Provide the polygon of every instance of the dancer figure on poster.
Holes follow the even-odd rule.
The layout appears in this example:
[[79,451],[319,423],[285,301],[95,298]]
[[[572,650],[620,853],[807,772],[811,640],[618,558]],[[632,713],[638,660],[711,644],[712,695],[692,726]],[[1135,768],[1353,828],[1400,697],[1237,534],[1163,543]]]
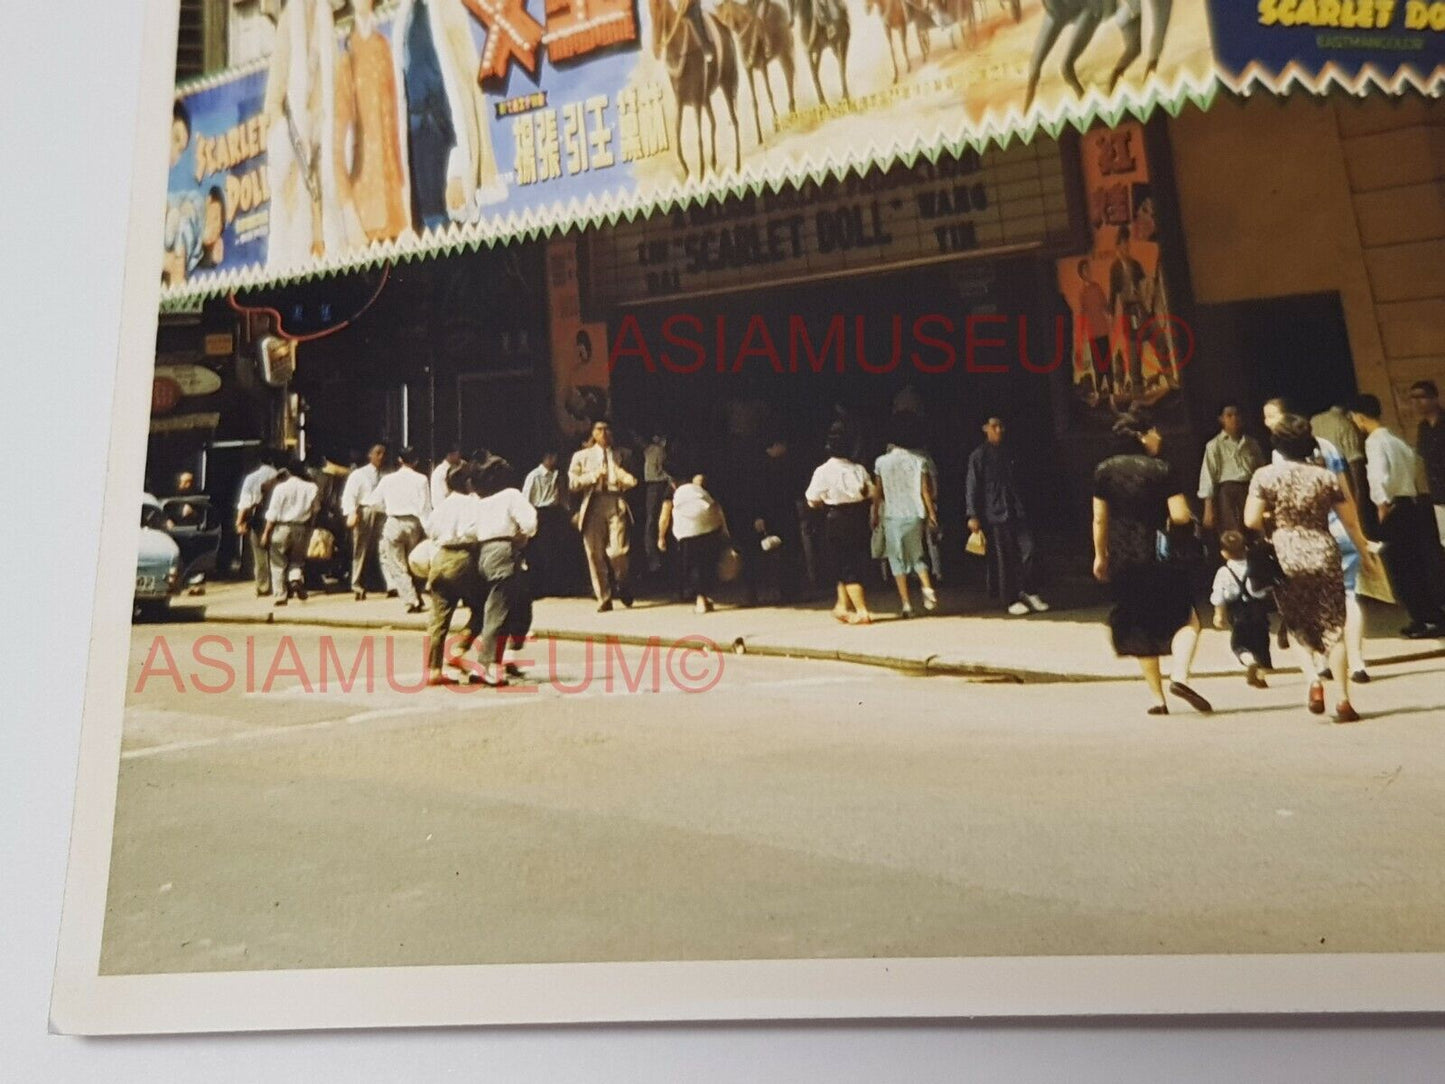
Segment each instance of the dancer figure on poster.
[[344,252],[365,240],[350,199],[350,188],[337,169],[335,117],[336,44],[333,13],[344,0],[281,0],[278,13],[275,0],[266,0],[262,8],[276,20],[276,38],[267,80],[263,112],[271,193],[267,258],[268,268],[295,268],[328,255]]
[[470,29],[470,17],[459,0],[401,0],[393,25],[395,76],[402,162],[407,163],[401,204],[410,208],[412,225],[417,231],[442,228],[453,222],[475,221],[482,207],[504,199],[507,191],[501,182],[489,133],[485,97],[476,79],[481,63]]
[[348,181],[360,224],[370,242],[394,239],[406,229],[410,219],[403,195],[406,185],[400,135],[395,62],[392,47],[376,25],[373,0],[353,0],[354,22],[337,62],[336,119],[338,170]]

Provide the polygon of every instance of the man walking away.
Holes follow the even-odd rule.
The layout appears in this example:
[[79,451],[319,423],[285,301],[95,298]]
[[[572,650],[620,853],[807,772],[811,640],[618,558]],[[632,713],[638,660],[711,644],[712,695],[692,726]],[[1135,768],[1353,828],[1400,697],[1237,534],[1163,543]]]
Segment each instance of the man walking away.
[[1258,441],[1243,432],[1243,419],[1237,403],[1229,402],[1222,406],[1218,416],[1221,431],[1206,444],[1200,472],[1198,496],[1203,503],[1204,527],[1224,533],[1231,531],[1243,532],[1243,508],[1248,495],[1249,482],[1255,471],[1265,465],[1266,459]]
[[238,499],[235,526],[237,536],[247,539],[250,550],[256,597],[265,597],[271,595],[270,560],[267,546],[262,541],[264,526],[263,508],[271,487],[278,474],[277,453],[269,449],[262,449],[258,464],[243,480]]
[[458,605],[467,605],[470,612],[465,632],[453,653],[452,666],[464,668],[462,661],[481,629],[483,612],[481,579],[478,564],[480,549],[480,502],[471,490],[471,472],[462,466],[446,475],[447,496],[433,510],[425,528],[438,547],[431,566],[427,587],[431,603],[431,620],[429,626],[429,685],[449,683],[443,671],[445,643]]
[[304,576],[307,544],[318,498],[318,487],[306,478],[304,466],[299,462],[291,462],[278,478],[272,488],[266,510],[262,542],[270,550],[271,591],[276,596],[273,606],[285,606],[292,594],[305,601],[307,595]]
[[1366,435],[1367,472],[1371,499],[1378,511],[1381,537],[1386,542],[1384,557],[1393,588],[1410,615],[1410,622],[1400,633],[1407,638],[1416,639],[1445,637],[1445,615],[1431,589],[1429,570],[1433,555],[1429,548],[1437,544],[1432,510],[1417,492],[1415,452],[1381,423],[1382,409],[1378,397],[1366,394],[1357,397],[1350,411],[1355,422]]
[[[388,445],[378,442],[369,450],[367,462],[354,468],[347,477],[341,497],[341,511],[352,537],[351,586],[356,599],[360,601],[366,598],[366,567],[368,557],[377,543],[382,516],[370,503],[385,467],[388,454]],[[391,586],[389,577],[386,577],[387,587]]]
[[984,531],[987,541],[987,552],[1008,613],[1015,616],[1048,611],[1050,607],[1035,591],[1034,541],[1024,505],[1016,481],[1013,454],[1003,446],[1005,426],[1001,417],[991,416],[983,427],[986,440],[970,455],[966,475],[966,508],[969,532]]
[[423,524],[431,512],[429,480],[415,469],[416,455],[410,447],[398,452],[398,468],[381,479],[372,495],[372,505],[386,516],[381,535],[381,560],[391,586],[405,604],[407,613],[420,613],[423,609],[415,580],[410,570],[408,555],[424,537]]
[[566,510],[559,487],[558,454],[549,449],[543,455],[540,463],[529,472],[524,481],[521,492],[529,504],[537,511],[538,520],[537,535],[528,550],[528,560],[535,597],[565,594],[566,581],[562,556],[566,542],[568,529]]
[[447,478],[451,471],[463,463],[460,443],[454,443],[448,447],[444,457],[433,469],[430,476],[430,498],[433,508],[439,507],[448,495]]
[[573,456],[569,468],[569,492],[581,502],[573,521],[582,535],[594,594],[598,602],[598,613],[612,610],[614,596],[629,608],[633,600],[627,582],[632,516],[624,495],[636,486],[637,480],[628,470],[621,450],[614,447],[611,426],[607,421],[595,422],[589,442]]

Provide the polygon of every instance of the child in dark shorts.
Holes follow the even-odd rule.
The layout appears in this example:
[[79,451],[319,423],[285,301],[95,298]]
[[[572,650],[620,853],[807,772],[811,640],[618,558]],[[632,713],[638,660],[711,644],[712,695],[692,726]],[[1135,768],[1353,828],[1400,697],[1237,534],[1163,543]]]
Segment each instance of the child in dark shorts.
[[1246,542],[1240,531],[1230,530],[1222,533],[1220,539],[1222,566],[1216,573],[1210,600],[1214,607],[1214,628],[1231,630],[1231,648],[1237,658],[1246,668],[1246,680],[1251,687],[1263,688],[1268,686],[1260,671],[1272,669],[1268,589],[1257,588],[1251,580],[1246,557]]

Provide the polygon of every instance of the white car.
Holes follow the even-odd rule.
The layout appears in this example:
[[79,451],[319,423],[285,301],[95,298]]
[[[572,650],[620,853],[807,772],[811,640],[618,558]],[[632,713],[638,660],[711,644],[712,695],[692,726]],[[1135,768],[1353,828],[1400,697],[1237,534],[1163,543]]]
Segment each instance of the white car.
[[165,513],[159,501],[152,494],[142,494],[141,522],[134,603],[136,612],[154,614],[166,609],[171,598],[180,587],[182,571],[181,553],[177,543],[166,530],[167,522]]

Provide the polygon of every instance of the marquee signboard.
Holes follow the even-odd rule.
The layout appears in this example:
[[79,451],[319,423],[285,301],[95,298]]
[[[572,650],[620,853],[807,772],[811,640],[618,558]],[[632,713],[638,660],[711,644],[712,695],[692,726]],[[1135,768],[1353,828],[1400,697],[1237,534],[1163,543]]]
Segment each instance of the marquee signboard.
[[363,0],[339,23],[328,0],[285,0],[277,14],[276,46],[268,60],[179,88],[173,115],[162,300],[169,308],[228,291],[624,219],[924,160],[1032,140],[1036,135],[1209,102],[1219,83],[1374,73],[1381,85],[1434,87],[1440,80],[1441,5],[1364,0],[1054,0],[925,0],[704,0],[679,6],[672,0],[406,0],[379,13]]

